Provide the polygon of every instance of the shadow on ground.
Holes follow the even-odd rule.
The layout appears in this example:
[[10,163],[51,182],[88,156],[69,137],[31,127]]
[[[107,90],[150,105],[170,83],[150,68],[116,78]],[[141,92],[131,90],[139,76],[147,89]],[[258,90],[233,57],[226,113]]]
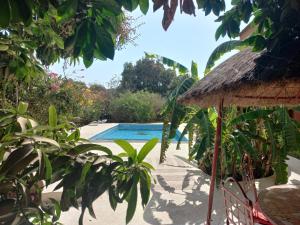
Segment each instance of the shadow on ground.
[[[181,176],[181,179],[177,179],[178,174],[175,173],[169,177],[164,176],[157,171],[156,180],[157,178],[157,184],[152,186],[152,197],[144,211],[144,220],[148,223],[154,225],[198,225],[206,223],[208,197],[209,183],[210,183],[209,176],[197,169],[188,164],[183,157],[178,156],[176,160],[182,160],[183,165],[171,165],[165,164],[166,168],[174,169],[174,167],[180,168],[184,168],[184,175]],[[216,189],[215,197],[213,219],[216,221],[212,224],[223,224],[223,214],[223,210],[222,208],[223,202],[219,202],[220,196],[220,192]]]

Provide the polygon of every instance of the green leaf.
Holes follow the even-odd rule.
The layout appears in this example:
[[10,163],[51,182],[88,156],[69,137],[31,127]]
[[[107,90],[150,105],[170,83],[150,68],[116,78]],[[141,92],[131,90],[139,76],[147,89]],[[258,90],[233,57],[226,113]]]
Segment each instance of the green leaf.
[[61,212],[61,210],[60,205],[58,201],[52,198],[50,198],[50,200],[54,206],[55,212],[56,217],[54,221],[56,221],[60,218]]
[[85,54],[83,54],[83,62],[86,68],[89,68],[93,63],[93,50],[92,52],[92,57],[89,57]]
[[221,44],[216,48],[215,49],[210,56],[206,65],[205,72],[203,73],[208,74],[206,73],[210,72],[211,68],[214,67],[216,61],[221,58],[224,54],[231,51],[235,49],[242,49],[245,45],[246,44],[241,41],[237,40],[230,40],[232,41],[228,41]]
[[149,0],[139,0],[139,5],[141,10],[144,15],[146,15],[148,11],[149,7]]
[[169,134],[169,139],[175,138],[177,130],[181,123],[183,122],[188,110],[187,108],[181,105],[177,104],[175,104],[175,106],[172,112],[171,121],[170,129]]
[[249,137],[245,135],[241,132],[238,132],[238,135],[236,137],[237,142],[239,146],[242,150],[243,151],[248,152],[246,153],[250,154],[251,158],[256,159],[257,159],[258,155],[257,157],[256,151],[252,145],[251,142],[251,140],[249,140]]
[[93,1],[93,5],[100,8],[105,8],[117,15],[121,14],[122,12],[121,6],[119,1],[113,0],[98,0],[94,2]]
[[145,52],[145,57],[151,59],[155,59],[159,61],[161,63],[165,65],[174,69],[178,69],[180,75],[184,75],[188,73],[188,68],[187,68],[181,64],[173,60],[166,57],[160,56],[159,55]]
[[99,150],[106,153],[107,154],[111,156],[112,154],[111,150],[104,146],[96,144],[80,144],[71,149],[68,153],[71,155],[75,155],[76,156],[83,153],[93,150]]
[[253,51],[259,51],[263,50],[266,46],[267,42],[263,36],[261,35],[255,35],[253,36],[252,36],[248,38],[243,41],[243,45],[253,46]]
[[106,57],[112,60],[113,60],[115,52],[115,45],[112,37],[110,33],[106,30],[100,27],[98,27],[95,24],[96,37],[96,41],[97,43],[96,47],[98,47],[102,54]]
[[115,211],[117,206],[117,201],[114,195],[113,190],[111,187],[109,190],[109,201],[112,209]]
[[237,5],[242,1],[240,0],[232,0],[231,3],[231,5]]
[[147,204],[149,200],[150,194],[151,182],[151,178],[147,172],[148,171],[142,170],[140,172],[140,190],[142,201],[142,205],[144,208]]
[[6,51],[10,48],[9,47],[8,45],[0,44],[0,51]]
[[195,124],[199,125],[201,133],[202,138],[206,137],[207,145],[207,147],[210,147],[213,141],[214,133],[213,125],[212,124],[208,117],[207,112],[206,110],[201,109],[195,113],[187,122],[187,124],[184,129],[181,133],[181,135],[178,140],[177,147],[177,149],[179,149],[181,140],[193,125]]
[[43,154],[43,157],[45,165],[45,174],[46,184],[49,185],[51,180],[52,174],[52,168],[51,163],[46,154]]
[[140,0],[123,0],[122,2],[125,9],[131,11],[135,10],[137,8],[139,1]]
[[55,42],[60,49],[64,50],[64,40],[60,37],[57,35],[58,36],[54,36],[54,38]]
[[49,125],[53,128],[55,128],[57,125],[57,114],[56,109],[54,105],[51,105],[49,108]]
[[215,33],[215,37],[216,41],[220,38],[220,36],[224,37],[226,35],[226,31],[224,26],[223,25],[222,23],[217,29]]
[[85,180],[86,176],[90,169],[92,165],[92,163],[90,162],[86,162],[88,163],[85,163],[82,169],[80,178],[79,183],[80,183],[82,184]]
[[126,152],[122,152],[117,155],[120,157],[128,157],[128,154]]
[[142,162],[139,164],[150,170],[155,170],[155,168],[150,164],[146,162]]
[[196,142],[193,147],[191,151],[190,157],[191,157],[195,154],[196,154],[195,158],[196,160],[200,160],[205,152],[207,151],[209,146],[207,146],[207,137],[205,136],[203,137],[199,137],[196,141]]
[[29,3],[29,0],[17,0],[19,8],[20,18],[21,16],[22,20],[27,27],[31,22],[32,20],[32,10]]
[[286,184],[288,181],[288,165],[283,161],[275,163],[274,168],[276,176],[275,179],[275,184]]
[[274,110],[266,109],[258,109],[256,110],[250,111],[239,115],[231,120],[229,124],[231,125],[235,125],[239,123],[247,121],[256,119],[268,117],[267,116],[274,112]]
[[18,114],[25,114],[27,111],[28,107],[28,103],[22,102],[20,102],[17,109]]
[[126,224],[128,224],[132,219],[136,209],[137,201],[137,185],[135,182],[132,186],[128,196],[128,203],[126,215]]
[[133,161],[135,161],[137,154],[137,152],[129,142],[125,140],[115,140],[114,142],[120,146],[128,155]]
[[271,123],[269,120],[266,120],[265,119],[264,124],[266,131],[267,136],[268,134],[268,139],[271,143],[270,142],[272,152],[272,156],[274,157],[276,153],[276,140],[274,136],[274,133],[272,128]]
[[191,74],[193,78],[197,80],[198,78],[198,67],[197,62],[196,64],[193,60],[192,62],[191,69]]
[[18,5],[18,0],[11,0],[10,2],[9,0],[11,11],[11,22],[15,23],[18,22],[22,21],[21,14],[22,8],[21,10],[19,3]]
[[71,17],[75,15],[77,11],[78,5],[78,0],[65,0],[58,9],[58,13],[62,18],[66,19]]
[[83,53],[83,62],[86,68],[90,67],[93,63],[94,59],[94,43],[90,43],[89,42],[88,47],[83,48],[82,55]]
[[68,141],[78,141],[80,137],[80,133],[79,129],[76,129],[75,131],[70,134],[67,138]]
[[2,0],[0,10],[0,27],[5,28],[9,25],[10,19],[10,15],[11,17],[10,12],[11,12],[10,7],[9,0]]
[[155,146],[157,144],[159,140],[158,138],[154,138],[154,139],[149,140],[142,148],[139,152],[137,156],[138,162],[142,162],[149,153]]

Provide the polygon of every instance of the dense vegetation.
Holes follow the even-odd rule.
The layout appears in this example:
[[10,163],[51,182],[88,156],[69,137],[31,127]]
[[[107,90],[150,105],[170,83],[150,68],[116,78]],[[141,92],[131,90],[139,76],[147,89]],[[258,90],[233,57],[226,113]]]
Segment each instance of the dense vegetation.
[[111,117],[111,121],[116,122],[155,122],[160,121],[160,113],[165,100],[158,94],[141,91],[136,93],[126,92],[123,93],[111,100],[109,107],[109,114]]
[[[148,80],[148,86],[140,86],[139,89],[134,90],[123,85],[124,75],[122,79],[115,87],[107,88],[101,85],[95,84],[88,85],[82,82],[61,76],[52,72],[32,79],[31,83],[26,87],[19,85],[7,84],[5,94],[5,107],[11,107],[16,105],[21,101],[29,103],[28,113],[43,124],[47,123],[48,115],[47,109],[50,105],[54,105],[58,113],[79,126],[88,124],[93,121],[101,120],[105,119],[112,122],[153,122],[161,120],[160,113],[165,100],[163,94],[167,94],[170,87],[176,84],[177,79],[170,79],[175,73],[172,69],[167,70],[159,63],[152,60],[146,60],[151,64],[158,68],[160,73],[156,71],[147,70],[147,66],[139,69],[141,74],[147,71],[146,75],[143,80]],[[130,74],[126,62],[122,75],[126,73],[126,77],[127,83],[134,84],[134,74]],[[154,89],[149,88],[157,79],[166,80],[162,89]],[[155,78],[154,81],[151,77]]]

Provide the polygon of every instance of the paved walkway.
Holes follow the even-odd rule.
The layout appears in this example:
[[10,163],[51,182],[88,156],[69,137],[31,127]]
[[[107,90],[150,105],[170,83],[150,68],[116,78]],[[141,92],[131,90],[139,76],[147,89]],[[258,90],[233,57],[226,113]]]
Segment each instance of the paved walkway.
[[[176,150],[176,145],[173,143],[168,151],[166,163],[160,165],[158,164],[160,149],[159,143],[146,159],[157,169],[153,174],[157,183],[152,186],[152,194],[148,205],[143,209],[139,201],[135,215],[129,225],[197,225],[204,224],[206,220],[209,186],[210,181],[209,177],[186,160],[187,152],[187,144],[182,144],[182,150]],[[108,197],[106,193],[94,202],[94,209],[97,219],[93,219],[88,213],[85,214],[84,225],[125,225],[126,209],[126,203],[119,205],[115,212],[110,207]],[[224,217],[223,202],[220,191],[216,189],[214,197],[213,216],[213,225],[224,224]],[[62,214],[60,221],[66,225],[73,225],[78,224],[79,211],[75,209],[71,210]],[[300,181],[299,160],[290,160],[289,183],[296,183]],[[86,138],[90,137],[101,130],[98,125],[97,128],[85,127],[82,131]],[[257,188],[262,189],[272,185],[272,178],[268,178],[257,182]],[[110,148],[116,153],[121,150],[118,146],[113,143],[107,142],[101,143]],[[132,143],[139,150],[143,144],[142,142]],[[106,128],[111,126],[105,125]]]

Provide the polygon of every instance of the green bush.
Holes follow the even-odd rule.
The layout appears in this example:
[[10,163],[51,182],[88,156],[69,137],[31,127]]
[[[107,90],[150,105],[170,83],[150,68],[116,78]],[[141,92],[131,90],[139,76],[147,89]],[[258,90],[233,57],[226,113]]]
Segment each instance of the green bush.
[[131,93],[133,92],[126,92],[119,95],[119,97],[112,99],[111,104],[110,102],[109,112],[111,116],[111,120],[114,122],[153,122],[159,120],[159,114],[163,104],[164,104],[164,99],[158,94],[141,91],[142,92]]
[[[62,211],[67,211],[72,207],[77,207],[81,203],[81,215],[77,224],[82,225],[84,214],[87,208],[92,217],[94,217],[93,202],[105,193],[109,193],[109,204],[114,211],[118,204],[126,201],[128,203],[126,215],[126,225],[132,219],[137,205],[137,199],[141,199],[141,203],[144,208],[149,201],[151,184],[151,172],[154,168],[144,160],[159,140],[155,138],[148,141],[138,152],[126,140],[118,140],[114,141],[124,150],[121,155],[114,155],[112,151],[104,146],[92,143],[80,138],[80,131],[74,124],[61,120],[54,105],[49,107],[47,125],[40,125],[32,117],[27,114],[28,104],[21,101],[17,108],[5,109],[0,109],[0,138],[1,142],[0,161],[0,224],[30,225],[44,225],[48,224],[63,225],[58,221]],[[45,185],[56,185],[55,190],[59,189],[63,192],[59,201],[52,199],[47,203],[47,207],[43,207],[45,202],[42,195]]]

